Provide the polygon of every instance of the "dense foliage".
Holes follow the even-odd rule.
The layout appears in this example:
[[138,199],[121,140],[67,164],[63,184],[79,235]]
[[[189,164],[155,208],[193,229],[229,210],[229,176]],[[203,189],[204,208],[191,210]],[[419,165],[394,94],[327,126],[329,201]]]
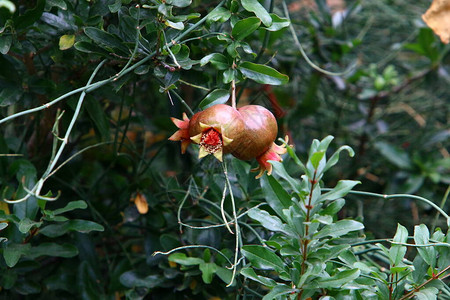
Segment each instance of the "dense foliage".
[[[339,1],[338,7],[330,7],[332,1],[225,0],[221,1],[177,0],[54,0],[16,1],[0,0],[0,293],[1,299],[121,299],[320,299],[450,299],[450,223],[448,197],[450,191],[449,120],[450,47],[443,44],[420,19],[430,1]],[[177,130],[169,117],[181,118],[183,111],[190,116],[213,105],[236,101],[238,106],[257,103],[272,111],[278,122],[280,141],[288,150],[283,162],[273,162],[273,175],[255,179],[255,161],[244,161],[225,155],[222,163],[210,155],[198,161],[198,148],[191,147],[181,156],[179,143],[166,140]]]

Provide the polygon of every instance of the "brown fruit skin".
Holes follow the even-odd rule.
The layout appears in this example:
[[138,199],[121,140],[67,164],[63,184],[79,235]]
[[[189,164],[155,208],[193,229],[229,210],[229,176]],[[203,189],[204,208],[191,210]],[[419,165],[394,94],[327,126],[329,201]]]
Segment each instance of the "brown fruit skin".
[[277,136],[278,128],[276,119],[272,113],[264,107],[257,105],[247,105],[238,109],[239,114],[240,113],[245,124],[245,137],[235,149],[232,153],[232,155],[241,160],[249,160],[257,157],[261,155],[270,148]]
[[189,136],[192,137],[202,133],[205,129],[200,126],[201,123],[221,130],[221,134],[226,137],[233,140],[229,145],[223,147],[223,153],[232,153],[238,147],[239,147],[246,135],[244,131],[245,125],[240,113],[234,108],[228,105],[222,104],[217,104],[195,114],[194,114],[190,120],[189,129]]

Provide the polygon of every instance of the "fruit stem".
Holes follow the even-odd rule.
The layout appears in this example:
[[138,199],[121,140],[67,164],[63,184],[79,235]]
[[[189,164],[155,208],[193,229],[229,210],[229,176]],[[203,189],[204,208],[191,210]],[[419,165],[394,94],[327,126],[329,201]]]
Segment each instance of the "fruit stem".
[[231,83],[231,106],[234,108],[236,108],[236,91],[235,80],[233,79]]

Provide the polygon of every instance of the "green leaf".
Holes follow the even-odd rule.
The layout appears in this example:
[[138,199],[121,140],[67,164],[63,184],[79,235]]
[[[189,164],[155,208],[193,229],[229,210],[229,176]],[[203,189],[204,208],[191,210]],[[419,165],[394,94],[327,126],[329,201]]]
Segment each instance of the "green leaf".
[[222,23],[227,21],[231,16],[231,12],[225,8],[223,7],[216,7],[215,9],[210,12],[207,16],[207,21],[210,22],[217,22]]
[[327,278],[320,278],[316,283],[318,288],[338,288],[345,284],[350,282],[354,280],[359,277],[360,273],[360,269],[352,269],[350,270],[346,270]]
[[62,245],[54,243],[42,243],[35,247],[32,247],[30,251],[26,256],[31,259],[34,259],[41,256],[47,256],[60,257],[69,258],[78,255],[78,249],[74,245],[68,244],[62,244]]
[[365,226],[361,223],[353,220],[341,220],[329,225],[324,226],[321,230],[313,236],[317,239],[322,238],[327,236],[335,238],[340,237],[352,231],[362,230]]
[[228,90],[222,89],[215,89],[215,90],[206,95],[204,99],[199,103],[199,108],[202,110],[215,105],[218,104],[223,104],[227,102],[230,97],[230,93]]
[[271,26],[272,22],[272,18],[271,17],[267,11],[258,1],[259,0],[241,0],[242,7],[246,10],[250,12],[252,12],[261,20],[264,25],[268,27]]
[[407,152],[399,148],[385,142],[377,142],[376,144],[375,142],[375,147],[381,154],[383,156],[390,162],[396,166],[401,169],[411,169],[412,167],[412,162]]
[[330,157],[325,166],[323,170],[323,172],[325,172],[335,165],[338,162],[339,158],[339,154],[344,150],[346,150],[349,154],[350,157],[353,157],[355,153],[351,147],[345,145],[343,146],[342,146]]
[[61,214],[63,213],[77,209],[83,209],[87,208],[87,204],[85,201],[81,200],[76,200],[78,201],[73,201],[69,202],[66,206],[62,208],[56,209],[53,211],[51,212],[55,215]]
[[75,220],[70,220],[60,224],[54,224],[48,225],[42,228],[39,232],[44,235],[50,237],[57,237],[65,234],[70,231],[75,231],[83,233],[88,233],[92,231],[104,231],[103,226],[99,224],[92,221],[77,219],[73,219]]
[[21,220],[18,227],[20,232],[24,233],[28,233],[31,228],[35,227],[39,228],[42,224],[44,222],[37,222],[33,221],[28,218],[25,218]]
[[217,53],[213,53],[203,57],[200,61],[200,65],[203,66],[207,64],[207,63],[211,63],[216,69],[221,70],[225,70],[229,68],[230,66],[227,58],[223,54]]
[[262,84],[279,85],[285,84],[289,82],[289,77],[268,66],[249,62],[242,62],[238,68],[244,76],[257,82]]
[[241,268],[240,274],[261,284],[266,287],[275,287],[277,284],[273,279],[269,278],[259,275],[257,275],[253,268],[246,267],[242,269]]
[[0,230],[2,230],[6,228],[7,226],[8,228],[8,223],[2,222],[0,224]]
[[109,52],[106,50],[96,45],[91,42],[83,41],[79,41],[81,42],[76,42],[74,45],[75,49],[76,49],[79,51],[87,53],[94,53],[99,54],[105,56],[109,56]]
[[261,27],[264,29],[270,31],[278,31],[289,26],[290,25],[290,21],[288,19],[279,17],[278,15],[271,13],[270,15],[272,19],[272,22],[270,26],[268,27]]
[[317,170],[318,167],[325,154],[325,151],[323,150],[321,151],[316,152],[310,157],[310,161],[313,167]]
[[[414,227],[414,240],[417,246],[429,244],[429,238],[430,234],[428,229],[426,225],[422,224],[421,224]],[[435,248],[430,246],[431,247],[417,247],[419,254],[424,260],[427,264],[433,268],[435,267],[436,261],[436,257],[437,253]]]
[[129,53],[128,48],[123,45],[120,39],[116,36],[103,30],[99,29],[95,27],[86,27],[84,30],[85,34],[95,42],[108,48],[113,49],[121,50],[123,53],[127,54]]
[[12,44],[12,36],[10,35],[6,35],[0,35],[0,53],[4,55],[8,53],[10,48]]
[[183,22],[173,22],[169,20],[166,20],[165,23],[167,26],[173,28],[177,30],[183,30],[185,28]]
[[232,30],[232,36],[236,41],[240,41],[247,37],[248,35],[252,34],[255,30],[259,28],[261,21],[259,18],[255,17],[250,17],[236,22]]
[[273,252],[267,248],[259,245],[246,245],[242,247],[242,253],[251,263],[254,267],[267,270],[274,270],[280,272],[284,270],[284,264],[280,257]]
[[361,183],[360,181],[346,180],[340,180],[336,186],[330,191],[326,193],[321,195],[319,201],[326,201],[324,200],[332,201],[343,197],[348,194],[349,191],[356,185]]
[[44,11],[45,6],[46,2],[45,0],[38,0],[35,7],[31,9],[27,10],[21,15],[15,18],[14,21],[15,29],[23,29],[32,25],[37,21],[38,21]]
[[182,253],[172,253],[168,258],[168,260],[185,266],[200,265],[198,264],[204,263],[204,260],[194,257],[187,257],[186,254]]
[[93,97],[87,97],[85,103],[85,107],[89,115],[95,126],[95,128],[100,135],[103,140],[109,140],[110,136],[109,135],[109,123],[104,110],[97,99]]
[[189,6],[191,4],[192,0],[166,0],[166,3],[174,6],[182,8],[185,7]]
[[270,215],[268,212],[257,208],[253,208],[249,210],[248,215],[251,218],[259,222],[265,228],[271,231],[281,232],[293,237],[296,235],[278,218],[278,217]]
[[7,265],[7,266],[11,268],[15,266],[19,260],[21,256],[28,254],[31,248],[31,244],[24,244],[6,243],[3,249],[3,256]]
[[421,290],[414,293],[415,299],[420,300],[435,300],[437,299],[437,295],[439,292],[439,290],[437,288],[433,287],[426,287],[428,288],[421,289]]
[[289,194],[273,176],[264,176],[260,178],[261,184],[264,194],[266,200],[270,207],[276,212],[278,216],[282,218],[286,221],[285,217],[283,213],[283,209],[288,209],[292,204],[291,196]]
[[279,296],[290,294],[295,291],[295,290],[288,286],[284,284],[280,284],[278,283],[271,291],[262,298],[262,300],[267,300],[280,299]]
[[212,281],[213,276],[217,269],[217,265],[214,263],[210,263],[202,262],[199,266],[200,271],[201,269],[202,274],[202,278],[205,284],[210,284]]
[[142,276],[135,271],[129,271],[122,274],[119,279],[121,284],[129,288],[141,287],[150,288],[154,288],[160,285],[164,280],[160,275],[156,275]]
[[[393,244],[391,248],[389,250],[389,256],[391,264],[395,266],[399,265],[403,259],[407,249],[406,246],[398,245]],[[396,233],[393,239],[394,242],[401,243],[407,243],[408,233],[407,229],[403,226],[399,224],[398,223]]]
[[282,178],[287,181],[293,190],[297,193],[299,193],[300,184],[297,180],[293,178],[289,175],[281,162],[275,161],[268,161],[272,164],[273,168],[278,175]]
[[117,13],[120,9],[122,5],[122,0],[115,0],[113,4],[109,4],[108,7],[111,13]]

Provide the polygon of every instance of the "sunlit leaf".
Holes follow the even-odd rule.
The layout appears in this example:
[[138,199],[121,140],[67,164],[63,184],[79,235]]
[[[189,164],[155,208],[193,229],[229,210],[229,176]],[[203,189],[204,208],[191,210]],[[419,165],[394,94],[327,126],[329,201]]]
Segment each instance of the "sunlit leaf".
[[268,66],[249,62],[242,62],[238,68],[244,76],[257,82],[263,84],[278,85],[282,85],[288,83],[289,77]]

